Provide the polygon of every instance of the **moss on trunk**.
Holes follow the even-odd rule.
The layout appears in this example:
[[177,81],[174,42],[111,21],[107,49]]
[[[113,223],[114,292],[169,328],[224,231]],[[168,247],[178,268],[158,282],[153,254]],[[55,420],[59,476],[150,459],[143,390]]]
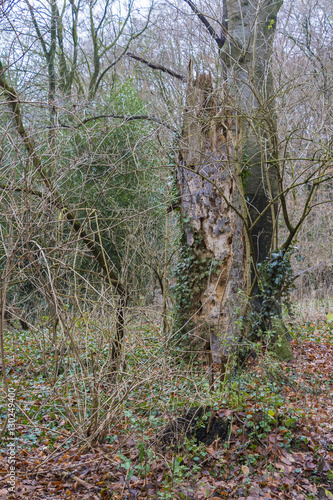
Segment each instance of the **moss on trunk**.
[[288,331],[282,319],[280,318],[273,318],[272,323],[273,331],[274,335],[271,347],[271,349],[277,356],[280,361],[290,361],[293,359],[293,355],[291,347],[289,342],[288,335]]

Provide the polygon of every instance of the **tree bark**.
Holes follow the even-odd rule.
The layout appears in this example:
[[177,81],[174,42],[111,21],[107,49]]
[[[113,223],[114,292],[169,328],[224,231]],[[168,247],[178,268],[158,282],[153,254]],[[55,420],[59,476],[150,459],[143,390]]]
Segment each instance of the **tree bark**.
[[247,177],[244,186],[248,202],[248,213],[250,225],[255,222],[259,214],[264,214],[251,230],[255,254],[256,263],[264,260],[277,245],[276,230],[277,202],[272,204],[272,200],[278,196],[279,192],[276,172],[273,163],[278,159],[273,79],[271,69],[271,61],[277,14],[282,4],[282,0],[260,0],[256,2],[248,2],[248,0],[227,0],[228,12],[228,40],[221,55],[225,65],[228,87],[236,105],[238,114],[241,118],[242,138],[242,151],[243,169],[246,169]]
[[[192,318],[195,324],[194,337],[209,337],[213,363],[221,366],[223,371],[229,355],[237,340],[236,325],[236,306],[239,302],[238,291],[244,287],[245,257],[245,245],[243,233],[242,205],[237,156],[237,136],[236,123],[226,95],[221,96],[214,91],[210,75],[202,73],[194,80],[192,64],[190,61],[186,105],[182,131],[179,163],[176,175],[182,201],[181,208],[184,234],[183,248],[192,253],[193,257],[187,259],[188,265],[182,268],[179,278],[184,289],[180,296],[179,308],[183,315],[182,323],[186,324]],[[186,291],[187,283],[191,290]]]
[[[267,261],[278,246],[277,222],[278,216],[279,195],[283,188],[278,183],[278,166],[279,156],[273,78],[271,68],[271,60],[278,13],[284,0],[259,0],[253,3],[246,0],[226,0],[228,13],[228,43],[224,45],[222,55],[231,94],[237,107],[237,112],[241,119],[242,138],[242,162],[247,174],[244,187],[247,204],[247,215],[252,243],[252,306],[260,316],[263,311],[263,297],[256,278],[258,264]],[[269,322],[263,317],[261,331],[273,330],[275,339],[279,338],[280,345],[274,348],[281,359],[290,359],[292,354],[285,335],[286,331],[280,318],[281,314],[280,303],[278,299],[271,309]]]

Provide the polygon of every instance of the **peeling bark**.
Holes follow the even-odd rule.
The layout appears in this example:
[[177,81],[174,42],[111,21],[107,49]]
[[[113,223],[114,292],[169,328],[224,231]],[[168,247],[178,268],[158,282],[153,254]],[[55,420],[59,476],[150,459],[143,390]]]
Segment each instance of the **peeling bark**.
[[226,95],[221,97],[214,91],[210,74],[201,74],[194,80],[192,65],[190,61],[186,104],[181,141],[179,164],[176,175],[182,202],[181,209],[182,219],[191,221],[184,226],[185,246],[194,247],[196,237],[200,235],[202,243],[198,258],[211,264],[200,284],[200,289],[187,309],[188,320],[192,316],[196,326],[194,335],[202,337],[209,335],[213,362],[219,365],[224,365],[237,339],[235,316],[238,293],[244,286],[245,255],[242,218],[236,213],[242,214],[241,195],[239,187],[240,180],[234,146],[237,140],[235,121]]

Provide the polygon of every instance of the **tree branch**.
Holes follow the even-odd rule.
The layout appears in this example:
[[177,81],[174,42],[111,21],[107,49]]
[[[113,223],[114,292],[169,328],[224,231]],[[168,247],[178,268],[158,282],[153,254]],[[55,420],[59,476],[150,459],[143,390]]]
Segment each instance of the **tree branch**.
[[204,25],[209,33],[215,41],[221,50],[226,40],[225,32],[226,30],[226,0],[224,2],[223,14],[222,29],[222,33],[220,37],[206,18],[197,8],[191,0],[184,0],[190,7]]
[[127,53],[127,56],[144,64],[153,69],[159,70],[168,74],[180,80],[185,82],[187,81],[187,77],[183,75],[179,74],[172,70],[163,66],[158,64],[154,64],[132,53]]
[[44,54],[45,57],[47,61],[49,61],[50,55],[50,51],[47,50],[47,46],[39,28],[39,26],[35,17],[34,13],[33,8],[27,0],[26,1],[26,3],[30,12],[37,36],[41,43]]
[[[104,115],[99,115],[87,118],[79,123],[76,128],[80,127],[91,121],[106,118],[122,119],[125,123],[127,122],[139,120],[145,120],[154,122],[159,124],[167,128],[173,132],[178,133],[178,130],[174,128],[168,124],[164,121],[155,116],[143,115],[134,115],[130,116],[113,114],[102,114]],[[70,125],[60,124],[61,128],[72,128]]]
[[22,192],[26,194],[31,194],[42,199],[44,195],[45,197],[45,193],[36,190],[31,188],[27,188],[19,186],[14,186],[10,184],[4,184],[0,183],[0,190],[7,192],[9,191],[16,192]]

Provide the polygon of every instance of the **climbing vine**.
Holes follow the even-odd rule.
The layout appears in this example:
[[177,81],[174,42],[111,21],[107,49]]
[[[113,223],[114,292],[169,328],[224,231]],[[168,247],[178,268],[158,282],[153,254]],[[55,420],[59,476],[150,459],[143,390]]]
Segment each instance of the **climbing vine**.
[[292,248],[288,251],[280,250],[272,253],[271,257],[258,264],[257,268],[259,272],[257,289],[252,301],[252,308],[244,322],[250,326],[251,337],[254,339],[262,338],[264,334],[272,329],[272,320],[280,316],[280,311],[282,302],[289,310],[291,307],[290,296],[291,292],[294,287],[294,275],[291,263],[291,257],[295,252],[297,248]]
[[[182,329],[182,333],[187,332],[193,328],[194,324],[190,317],[201,308],[201,294],[206,288],[209,276],[216,271],[218,262],[210,251],[205,248],[203,237],[199,232],[190,228],[193,239],[193,243],[189,245],[186,238],[186,230],[184,230],[181,239],[181,243],[179,261],[175,269],[176,283],[173,288],[173,291],[176,302],[176,309],[175,330]],[[183,220],[185,227],[189,222]]]

